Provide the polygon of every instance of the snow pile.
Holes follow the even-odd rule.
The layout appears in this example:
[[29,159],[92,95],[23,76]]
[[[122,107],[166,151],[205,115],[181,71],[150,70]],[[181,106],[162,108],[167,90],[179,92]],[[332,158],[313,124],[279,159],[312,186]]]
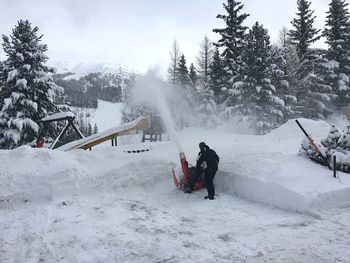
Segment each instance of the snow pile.
[[[220,157],[219,171],[215,178],[216,201],[204,201],[205,189],[186,194],[174,188],[171,173],[172,168],[179,166],[178,153],[174,142],[141,143],[83,151],[79,150],[67,152],[23,147],[10,151],[0,151],[0,245],[0,262],[211,262],[348,262],[350,255],[348,246],[350,208],[334,209],[330,208],[349,206],[350,181],[348,176],[340,173],[343,184],[332,178],[331,171],[297,154],[302,135],[293,121],[265,136],[248,135],[194,128],[184,130],[178,133],[189,163],[194,164],[197,154],[199,141],[204,141],[216,151]],[[301,123],[323,138],[328,132],[325,122],[316,122],[300,119]],[[294,211],[306,212],[307,214],[294,213],[262,205],[262,203]],[[150,149],[141,153],[134,150]]]
[[[306,212],[350,205],[350,178],[348,174],[339,173],[342,183],[332,177],[332,172],[325,167],[319,165],[298,154],[298,149],[304,136],[292,119],[280,128],[264,136],[234,134],[217,130],[205,130],[196,128],[186,129],[177,135],[190,164],[195,164],[198,148],[198,142],[204,141],[217,152],[220,157],[219,171],[215,179],[218,193],[222,192],[232,195],[239,195],[251,200],[294,211]],[[52,151],[45,149],[34,149],[23,147],[13,151],[0,151],[1,164],[0,175],[0,189],[5,189],[2,193],[2,198],[13,199],[31,196],[40,199],[45,198],[50,199],[57,192],[64,192],[66,188],[71,192],[77,193],[90,185],[102,189],[106,187],[153,187],[164,184],[172,184],[171,169],[179,164],[177,147],[172,141],[152,143],[152,150],[137,154],[126,153],[147,148],[147,144],[142,143],[97,149],[90,152],[86,152],[79,150],[70,152]],[[322,139],[328,133],[329,125],[322,121],[298,119],[308,132],[312,132]]]
[[[9,202],[28,201],[58,200],[61,198],[66,200],[78,195],[82,192],[93,189],[100,191],[108,189],[115,190],[119,188],[137,187],[145,187],[154,185],[156,182],[166,178],[165,176],[175,165],[169,154],[163,155],[158,151],[152,150],[139,154],[131,154],[127,153],[128,150],[139,149],[140,145],[130,145],[121,147],[106,148],[92,152],[80,150],[69,152],[56,151],[42,148],[38,149],[23,146],[11,151],[0,151],[1,164],[0,179],[0,190],[1,188],[0,200],[8,200]],[[163,146],[159,146],[161,150]]]

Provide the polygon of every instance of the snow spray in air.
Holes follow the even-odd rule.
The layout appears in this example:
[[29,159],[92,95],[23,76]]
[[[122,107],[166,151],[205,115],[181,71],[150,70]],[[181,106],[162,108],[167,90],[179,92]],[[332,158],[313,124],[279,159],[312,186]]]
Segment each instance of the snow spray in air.
[[163,121],[169,135],[172,141],[174,141],[179,152],[182,152],[182,148],[180,143],[178,139],[177,133],[175,127],[175,122],[173,117],[168,106],[168,102],[170,97],[176,96],[176,94],[172,94],[169,85],[160,79],[152,73],[148,73],[147,75],[139,77],[136,82],[133,97],[136,103],[139,103],[151,109],[155,109],[160,115]]
[[[174,114],[181,114],[181,108],[180,103],[177,104],[176,102],[180,102],[182,98],[175,91],[172,87],[163,81],[159,78],[153,73],[148,73],[147,75],[139,77],[136,82],[133,97],[136,103],[140,103],[151,109],[155,109],[160,115],[166,127],[168,133],[170,137],[174,142],[178,150],[181,164],[182,171],[187,182],[188,178],[188,165],[185,154],[182,149],[175,127],[174,117],[171,113],[170,108],[170,101],[176,104],[175,107],[177,110]],[[173,169],[174,182],[177,187],[179,186],[179,182],[176,177]]]

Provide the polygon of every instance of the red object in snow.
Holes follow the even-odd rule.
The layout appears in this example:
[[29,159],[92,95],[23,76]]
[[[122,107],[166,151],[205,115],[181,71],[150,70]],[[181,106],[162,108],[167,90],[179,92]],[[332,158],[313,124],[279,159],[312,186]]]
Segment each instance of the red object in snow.
[[36,144],[36,148],[42,148],[44,145],[44,141],[38,141]]
[[186,181],[187,182],[191,181],[190,180],[188,172],[188,163],[186,159],[186,157],[183,151],[182,153],[181,151],[180,155],[181,169],[182,167],[183,174]]
[[[182,152],[180,154],[180,161],[184,179],[184,181],[188,184],[192,186],[192,190],[197,190],[203,188],[204,184],[200,181],[196,182],[191,182],[190,176],[189,173],[189,169],[188,162],[187,162],[185,154]],[[176,177],[174,169],[173,170],[173,175],[174,183],[177,188],[181,189],[181,181],[180,183],[177,177]]]
[[173,177],[174,183],[177,188],[180,188],[180,184],[175,174],[174,168],[172,171],[173,171]]

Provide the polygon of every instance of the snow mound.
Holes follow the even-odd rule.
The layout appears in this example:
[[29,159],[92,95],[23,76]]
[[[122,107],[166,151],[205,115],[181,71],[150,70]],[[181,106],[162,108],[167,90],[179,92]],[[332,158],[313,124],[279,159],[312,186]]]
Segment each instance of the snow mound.
[[[278,128],[272,131],[265,135],[268,138],[284,139],[291,138],[300,138],[305,135],[297,125],[295,119],[293,119],[288,121]],[[330,126],[327,122],[323,121],[319,121],[302,118],[297,119],[309,135],[313,136],[316,138],[322,138],[326,137],[329,131]]]
[[[24,146],[11,151],[0,151],[1,164],[0,181],[0,190],[1,188],[0,200],[5,200],[9,202],[24,201],[48,201],[60,198],[68,199],[73,196],[78,195],[82,192],[94,189],[98,191],[135,187],[150,188],[163,179],[167,180],[166,174],[170,174],[171,169],[175,166],[171,159],[167,159],[167,155],[163,156],[157,149],[137,155],[125,153],[124,151],[141,147],[140,144],[131,146],[105,148],[91,152],[80,150],[74,151],[69,153],[40,148],[41,149],[32,148]],[[163,148],[159,143],[158,147]]]
[[[179,133],[179,140],[190,164],[194,165],[198,149],[198,142],[204,141],[220,155],[219,171],[215,179],[216,192],[234,196],[238,195],[247,199],[283,209],[308,213],[328,209],[350,206],[350,175],[338,172],[342,182],[332,177],[332,171],[298,154],[298,150],[304,136],[293,119],[284,125],[268,134],[263,136],[236,134],[229,132],[196,128],[185,129]],[[128,144],[115,147],[96,148],[91,151],[76,150],[69,152],[23,147],[10,151],[0,151],[0,187],[1,191],[0,200],[8,200],[12,202],[18,200],[54,200],[62,198],[68,199],[85,192],[89,194],[91,191],[104,192],[144,191],[151,194],[160,191],[168,198],[173,198],[177,191],[173,184],[171,170],[179,167],[179,155],[175,143],[171,141]],[[298,119],[305,129],[322,138],[328,134],[329,126],[326,122]],[[140,153],[127,153],[143,149],[151,149]]]

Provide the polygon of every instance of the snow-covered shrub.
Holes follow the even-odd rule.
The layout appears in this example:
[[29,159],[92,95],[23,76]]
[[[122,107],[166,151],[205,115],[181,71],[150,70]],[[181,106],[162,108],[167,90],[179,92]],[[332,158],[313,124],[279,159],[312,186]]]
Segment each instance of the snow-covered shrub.
[[[336,156],[336,169],[350,174],[350,126],[347,126],[343,132],[343,134],[341,134],[334,124],[330,129],[330,131],[326,139],[321,140],[321,144],[316,144],[322,154],[327,160],[330,165],[333,166],[333,156]],[[311,145],[308,139],[304,138],[301,144],[300,153],[304,154],[314,161],[323,165],[326,165],[324,161],[318,154],[316,151]]]

